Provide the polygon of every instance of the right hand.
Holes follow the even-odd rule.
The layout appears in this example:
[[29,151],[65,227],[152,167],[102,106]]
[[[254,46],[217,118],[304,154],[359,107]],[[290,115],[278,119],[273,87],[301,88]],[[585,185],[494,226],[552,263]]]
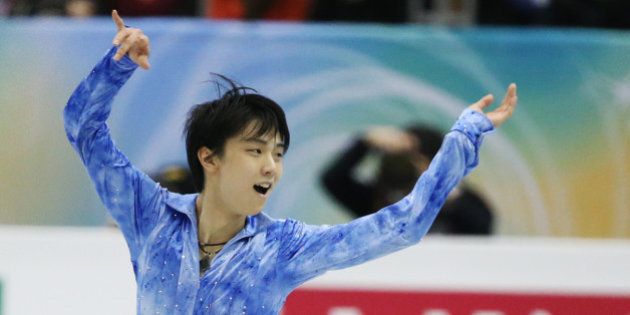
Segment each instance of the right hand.
[[414,136],[407,132],[394,127],[383,126],[381,127],[375,127],[367,131],[364,137],[364,141],[371,147],[386,153],[392,154],[408,152],[412,151],[418,144],[416,139]]
[[150,65],[148,60],[150,52],[149,39],[140,29],[126,27],[122,19],[118,14],[116,10],[112,10],[112,18],[117,28],[117,33],[113,40],[113,44],[119,48],[113,58],[114,60],[119,61],[126,53],[137,65],[146,70],[150,68]]

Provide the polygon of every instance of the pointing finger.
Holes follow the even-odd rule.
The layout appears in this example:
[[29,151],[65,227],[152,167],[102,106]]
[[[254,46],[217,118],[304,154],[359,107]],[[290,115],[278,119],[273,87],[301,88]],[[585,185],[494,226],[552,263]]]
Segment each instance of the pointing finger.
[[117,27],[118,31],[125,29],[125,25],[122,19],[116,10],[113,10],[112,13],[112,18]]

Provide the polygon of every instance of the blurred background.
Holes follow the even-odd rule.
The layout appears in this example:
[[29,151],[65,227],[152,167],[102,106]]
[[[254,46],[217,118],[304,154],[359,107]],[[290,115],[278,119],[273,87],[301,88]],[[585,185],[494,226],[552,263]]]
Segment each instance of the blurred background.
[[[429,135],[411,132],[414,126],[444,134],[467,105],[490,92],[500,101],[509,82],[519,85],[519,110],[510,122],[484,139],[479,166],[453,194],[426,243],[389,260],[380,260],[335,277],[325,276],[290,298],[285,314],[469,314],[481,308],[514,314],[630,314],[630,280],[624,266],[630,265],[630,39],[630,2],[607,0],[389,0],[214,0],[36,1],[0,0],[0,221],[0,314],[36,314],[53,309],[55,314],[83,313],[103,296],[114,302],[102,314],[133,313],[134,285],[125,246],[106,213],[80,161],[65,139],[61,112],[72,91],[111,46],[115,28],[108,15],[115,7],[130,26],[142,28],[152,41],[151,71],[138,70],[118,95],[108,124],[119,147],[136,166],[172,190],[190,191],[182,135],[183,119],[191,106],[217,97],[209,72],[222,73],[277,101],[285,109],[292,134],[291,148],[285,159],[285,176],[264,210],[273,217],[291,217],[313,224],[339,224],[365,214],[353,208],[356,202],[342,199],[349,184],[380,192],[378,183],[403,183],[423,170],[416,165],[432,157],[430,152],[402,156],[394,155],[368,139],[375,126],[386,126],[417,137],[419,143],[428,144]],[[391,309],[392,302],[370,307],[360,303],[380,300],[372,291],[376,288],[411,298],[410,309]],[[339,287],[356,296],[324,303],[326,294],[340,298]],[[327,178],[349,180],[342,188],[327,185]],[[63,302],[92,291],[81,303]],[[505,290],[515,295],[474,295]],[[364,208],[375,207],[382,200],[373,200]],[[472,262],[466,268],[452,262]],[[396,268],[401,274],[381,273]],[[102,281],[97,293],[93,281]],[[397,190],[382,194],[397,196]],[[393,297],[380,295],[387,302]],[[42,303],[27,303],[34,298]]]

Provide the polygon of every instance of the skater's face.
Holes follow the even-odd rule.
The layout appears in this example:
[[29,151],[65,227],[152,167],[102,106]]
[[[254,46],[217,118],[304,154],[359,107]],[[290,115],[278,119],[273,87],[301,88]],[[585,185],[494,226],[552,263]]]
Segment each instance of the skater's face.
[[209,179],[212,183],[215,197],[220,199],[226,210],[233,214],[252,215],[260,212],[282,175],[283,171],[283,162],[284,146],[281,136],[276,132],[270,132],[261,136],[256,135],[255,124],[251,123],[242,133],[230,138],[226,142],[222,156],[214,158],[214,169]]

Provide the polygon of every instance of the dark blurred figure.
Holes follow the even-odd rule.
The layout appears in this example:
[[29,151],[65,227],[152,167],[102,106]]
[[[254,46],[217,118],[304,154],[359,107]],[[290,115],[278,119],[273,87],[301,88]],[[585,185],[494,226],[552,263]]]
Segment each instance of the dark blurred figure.
[[10,9],[9,10],[9,15],[14,16],[33,16],[37,15],[54,16],[59,16],[65,14],[65,1],[57,0],[59,1],[51,0],[14,0],[12,1],[8,1]]
[[92,16],[98,13],[98,6],[95,0],[12,0],[2,1],[2,10],[7,14],[13,16],[65,16],[79,18]]
[[[430,162],[440,148],[443,135],[432,129],[414,126],[405,130],[389,127],[380,127],[371,129],[363,136],[355,140],[324,172],[321,179],[325,190],[349,211],[355,218],[370,214],[401,199],[409,193],[420,175],[427,169]],[[493,214],[485,202],[472,190],[463,186],[455,188],[448,197],[429,232],[434,233],[470,235],[487,235],[492,233],[493,223]],[[357,179],[355,174],[359,165],[370,155],[376,155],[380,158],[375,178],[370,182],[363,182]]]
[[303,21],[307,16],[308,11],[313,0],[206,0],[206,16],[210,18],[217,19],[271,20],[296,21]]
[[552,23],[553,19],[551,0],[533,1],[535,0],[502,0],[498,1],[477,1],[477,19],[479,24],[502,25],[544,25]]
[[151,175],[151,178],[170,191],[182,194],[188,194],[197,192],[194,186],[192,175],[188,167],[177,164],[175,165],[170,165],[161,169],[156,173]]
[[613,28],[630,28],[630,1],[623,0],[503,0],[501,1],[478,1],[478,23],[484,25],[524,25],[547,26],[588,27]]
[[2,0],[0,8],[9,15],[16,16],[40,16],[45,15],[79,17],[84,17],[96,15],[110,15],[112,10],[116,9],[120,12],[128,16],[192,16],[196,15],[197,9],[197,0],[103,0],[99,1],[95,0]]
[[12,0],[0,0],[0,16],[7,16],[11,14],[11,12],[13,5],[14,5]]
[[314,21],[338,21],[361,22],[398,23],[404,23],[408,21],[408,12],[407,14],[408,5],[407,0],[390,0],[386,1],[378,0],[314,0],[311,10],[309,18]]
[[197,0],[102,0],[102,9],[101,14],[108,15],[115,9],[120,13],[126,16],[193,16],[197,15]]

